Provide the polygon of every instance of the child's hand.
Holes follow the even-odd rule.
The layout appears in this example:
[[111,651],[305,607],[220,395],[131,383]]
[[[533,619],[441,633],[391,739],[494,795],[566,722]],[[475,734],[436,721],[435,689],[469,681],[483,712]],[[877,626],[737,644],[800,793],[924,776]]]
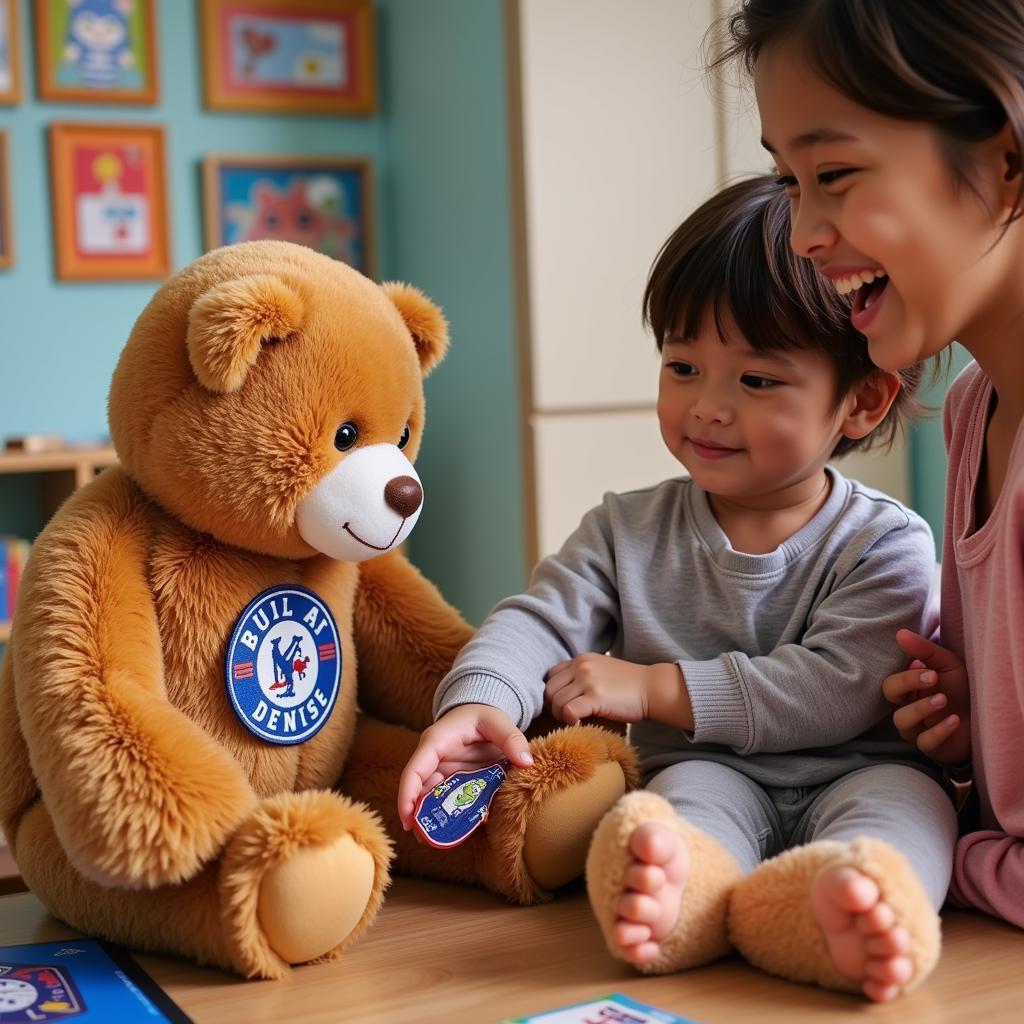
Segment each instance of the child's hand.
[[662,693],[667,690],[672,694],[683,690],[681,674],[677,666],[671,664],[641,665],[599,654],[587,653],[556,665],[549,671],[545,694],[555,718],[569,724],[575,724],[593,715],[615,721],[630,723],[650,718],[667,721],[657,710],[663,702]]
[[966,666],[956,654],[907,629],[897,632],[897,641],[904,652],[913,659],[908,669],[887,677],[883,683],[883,694],[891,702],[901,705],[892,717],[903,740],[916,744],[919,750],[940,763],[957,764],[967,761],[971,753],[969,692]]
[[471,770],[492,764],[506,756],[514,765],[524,767],[533,763],[526,738],[502,710],[484,704],[468,704],[455,707],[422,734],[419,744],[403,772],[398,790],[398,811],[405,831],[411,828],[417,804],[421,796],[455,771]]

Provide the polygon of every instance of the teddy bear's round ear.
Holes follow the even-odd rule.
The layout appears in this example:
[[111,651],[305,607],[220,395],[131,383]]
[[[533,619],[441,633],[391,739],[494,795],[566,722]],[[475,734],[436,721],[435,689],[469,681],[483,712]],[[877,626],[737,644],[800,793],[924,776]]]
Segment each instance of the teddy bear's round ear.
[[226,393],[240,388],[248,371],[257,358],[264,343],[272,339],[282,340],[296,333],[302,326],[305,316],[305,303],[293,289],[273,275],[253,275],[222,282],[200,295],[190,308],[186,342],[190,362],[200,384],[212,391]]
[[448,324],[440,308],[433,303],[416,287],[400,282],[385,282],[381,286],[385,293],[397,308],[412,336],[424,378],[442,360],[449,346]]

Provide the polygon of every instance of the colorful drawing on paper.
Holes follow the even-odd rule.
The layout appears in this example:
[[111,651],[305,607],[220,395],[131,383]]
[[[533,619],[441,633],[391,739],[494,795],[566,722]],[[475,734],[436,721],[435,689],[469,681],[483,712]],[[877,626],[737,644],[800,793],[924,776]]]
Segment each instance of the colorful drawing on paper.
[[61,280],[96,280],[161,278],[169,272],[170,250],[167,228],[166,192],[162,127],[81,123],[54,123],[50,127],[50,168],[57,276]]
[[147,39],[143,18],[149,16],[149,9],[136,0],[44,0],[49,6],[49,38],[47,42],[50,54],[53,80],[57,89],[137,92],[145,88],[150,75]]
[[250,166],[221,166],[220,171],[219,245],[257,239],[278,239],[302,244],[368,273],[365,177],[360,167],[331,168],[291,166],[279,168]]
[[199,0],[204,48],[204,98],[209,109],[282,111],[315,113],[368,114],[376,107],[376,62],[373,0]]
[[306,92],[350,93],[354,87],[354,57],[350,16],[340,11],[336,15],[294,14],[287,12],[247,12],[243,5],[236,7],[226,6],[223,11],[226,52],[221,56],[230,87],[251,90],[295,90]]
[[152,218],[152,183],[147,180],[147,167],[140,146],[129,142],[121,145],[81,144],[74,149],[72,183],[74,195],[75,241],[78,255],[85,257],[127,256],[146,257],[151,254],[153,243]]

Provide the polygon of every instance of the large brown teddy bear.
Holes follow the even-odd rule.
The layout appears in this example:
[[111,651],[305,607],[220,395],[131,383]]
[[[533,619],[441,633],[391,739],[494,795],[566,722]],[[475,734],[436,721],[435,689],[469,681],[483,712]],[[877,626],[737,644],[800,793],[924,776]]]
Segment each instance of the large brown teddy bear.
[[[376,285],[343,264],[287,242],[252,242],[213,251],[163,285],[137,321],[113,378],[109,423],[121,463],[70,498],[37,540],[25,575],[0,683],[0,822],[27,883],[52,912],[83,931],[141,949],[170,952],[258,977],[281,977],[291,964],[335,957],[372,923],[387,883],[391,844],[378,814],[356,800],[367,799],[392,821],[398,777],[420,729],[429,723],[432,692],[471,630],[397,550],[419,515],[423,494],[412,465],[425,425],[422,380],[448,346],[440,310],[408,285]],[[484,884],[522,903],[546,898],[549,889],[581,870],[590,830],[631,779],[631,762],[620,738],[589,726],[535,741],[536,766],[510,776],[485,828],[452,854],[419,848],[396,828],[401,864],[418,873]]]

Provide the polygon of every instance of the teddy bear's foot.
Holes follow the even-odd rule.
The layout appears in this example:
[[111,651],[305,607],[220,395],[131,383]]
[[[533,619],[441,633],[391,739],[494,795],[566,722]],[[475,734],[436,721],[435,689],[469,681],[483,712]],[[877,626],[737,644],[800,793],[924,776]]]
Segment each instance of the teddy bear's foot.
[[[328,846],[303,848],[267,872],[260,883],[257,908],[258,920],[272,950],[287,963],[296,964],[314,960],[340,945],[360,921],[371,897],[374,883],[374,862],[370,853],[346,834]],[[317,880],[334,879],[333,886],[322,886]]]
[[[762,864],[736,887],[730,904],[729,929],[734,944],[752,964],[789,979],[844,991],[859,991],[872,1000],[885,1001],[922,983],[937,963],[941,945],[940,920],[920,882],[904,856],[890,845],[878,839],[860,838],[850,843],[823,841],[790,850]],[[778,921],[786,921],[786,928],[778,929]]]
[[233,961],[248,976],[281,977],[290,964],[335,958],[370,925],[381,903],[391,849],[378,819],[368,809],[329,792],[307,792],[281,795],[265,800],[233,837],[224,856],[221,871],[222,916]]
[[589,841],[600,819],[637,780],[635,755],[623,737],[594,725],[577,725],[530,741],[534,764],[528,768],[513,768],[494,799],[486,830],[487,852],[480,858],[481,874],[486,885],[526,905],[551,898],[549,891],[583,875]]
[[657,794],[644,791],[627,794],[603,818],[594,834],[586,864],[587,889],[591,904],[611,954],[650,974],[667,973],[711,962],[728,952],[727,917],[730,892],[740,879],[742,871],[733,857],[718,841],[678,816],[670,804]]

